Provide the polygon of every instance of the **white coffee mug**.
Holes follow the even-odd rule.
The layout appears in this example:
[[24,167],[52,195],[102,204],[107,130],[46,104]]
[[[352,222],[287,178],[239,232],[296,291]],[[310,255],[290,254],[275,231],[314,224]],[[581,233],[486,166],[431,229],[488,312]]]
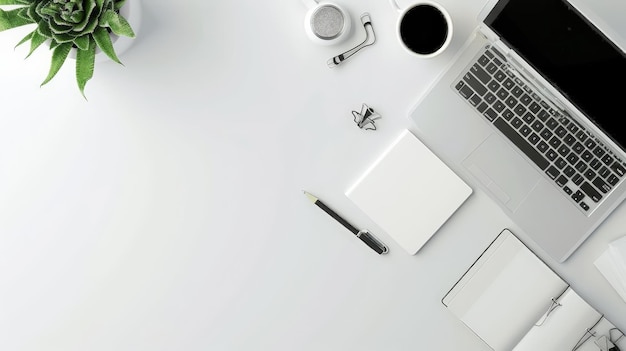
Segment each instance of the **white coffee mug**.
[[319,2],[315,0],[303,0],[304,4],[309,8],[304,21],[305,30],[310,39],[316,43],[324,45],[336,44],[344,40],[349,34],[351,26],[351,20],[349,14],[340,6],[336,4],[328,2]]
[[451,17],[444,7],[438,3],[430,0],[423,0],[413,3],[409,6],[403,9],[398,5],[397,0],[390,0],[393,7],[400,13],[397,24],[397,30],[398,39],[405,50],[413,55],[423,58],[428,58],[437,56],[447,48],[452,38],[453,28]]

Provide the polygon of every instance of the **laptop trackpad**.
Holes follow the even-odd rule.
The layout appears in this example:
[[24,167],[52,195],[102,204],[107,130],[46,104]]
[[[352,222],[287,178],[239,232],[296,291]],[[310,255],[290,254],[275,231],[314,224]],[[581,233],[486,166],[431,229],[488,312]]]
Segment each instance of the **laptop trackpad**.
[[520,155],[498,135],[492,134],[467,157],[462,163],[465,168],[479,180],[503,203],[512,211],[515,211],[537,184],[541,177],[534,168]]

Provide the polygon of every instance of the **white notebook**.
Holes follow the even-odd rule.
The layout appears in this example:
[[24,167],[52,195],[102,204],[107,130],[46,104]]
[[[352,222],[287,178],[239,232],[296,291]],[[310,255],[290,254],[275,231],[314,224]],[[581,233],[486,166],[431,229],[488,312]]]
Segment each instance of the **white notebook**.
[[408,130],[404,130],[400,135],[356,181],[346,192],[346,196],[405,250],[414,255],[428,240],[450,217],[472,193],[472,189]]
[[[623,334],[581,297],[564,281],[508,230],[504,230],[490,245],[446,295],[442,300],[443,304],[492,349],[497,351],[504,350],[525,351],[602,350],[595,344],[605,341],[616,340]],[[624,343],[626,338],[621,338],[619,342]]]

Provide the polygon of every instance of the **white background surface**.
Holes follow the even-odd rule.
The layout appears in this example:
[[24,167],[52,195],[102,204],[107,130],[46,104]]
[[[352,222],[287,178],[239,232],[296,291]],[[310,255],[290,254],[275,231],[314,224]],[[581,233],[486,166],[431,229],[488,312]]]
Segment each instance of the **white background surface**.
[[[27,47],[12,48],[28,31],[0,32],[0,349],[9,351],[200,350],[488,350],[439,302],[446,292],[504,227],[526,238],[478,188],[459,211],[415,256],[410,256],[387,237],[344,196],[345,190],[404,128],[413,128],[406,117],[407,111],[465,41],[485,0],[440,0],[453,17],[455,37],[445,54],[427,61],[408,56],[395,37],[397,12],[384,0],[337,0],[354,18],[352,37],[338,46],[322,47],[309,41],[302,26],[306,9],[300,1],[143,1],[143,18],[135,44],[121,57],[125,66],[101,62],[86,89],[88,103],[80,96],[70,61],[46,87],[38,88],[48,72],[49,52],[43,47],[25,61]],[[579,293],[619,327],[626,331],[626,305],[592,264],[610,242],[626,234],[626,206],[621,206],[568,261],[561,265],[536,252]],[[310,202],[301,190],[312,192],[358,227],[369,229],[390,246],[390,254],[380,257]],[[616,0],[588,1],[624,47],[626,3]],[[363,41],[365,33],[357,18],[365,11],[371,15],[378,41],[333,70],[326,66],[327,59]],[[375,132],[357,129],[350,113],[367,103],[383,116]]]

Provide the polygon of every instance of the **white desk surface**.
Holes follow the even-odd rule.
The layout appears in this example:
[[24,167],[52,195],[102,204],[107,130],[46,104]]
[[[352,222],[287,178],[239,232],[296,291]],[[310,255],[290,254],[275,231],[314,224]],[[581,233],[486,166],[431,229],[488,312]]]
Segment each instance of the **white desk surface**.
[[[390,254],[380,257],[305,198],[302,189],[316,195],[358,227],[378,230],[344,195],[345,190],[403,128],[413,128],[405,114],[466,39],[485,0],[440,0],[451,14],[456,28],[452,44],[443,55],[429,61],[411,57],[402,50],[395,36],[397,13],[385,0],[336,0],[352,14],[354,34],[342,45],[323,47],[310,42],[302,28],[306,9],[300,0],[230,1],[143,1],[143,19],[136,42],[122,57],[125,67],[110,63],[99,64],[86,90],[88,103],[76,89],[72,65],[66,64],[51,84],[38,88],[48,69],[49,52],[43,47],[25,61],[26,48],[12,49],[25,32],[0,32],[0,349],[12,351],[267,350],[488,350],[439,300],[502,229],[509,226],[522,239],[526,238],[479,189],[417,255],[410,256],[383,234],[377,235],[390,246]],[[626,206],[621,206],[569,260],[560,265],[538,252],[578,292],[619,327],[626,331],[626,305],[592,264],[610,242],[626,234]],[[617,0],[585,0],[614,31],[620,44],[626,43],[625,2]],[[378,41],[333,70],[326,67],[326,60],[362,41],[365,33],[357,18],[365,11],[371,15]],[[376,132],[357,129],[350,114],[366,102],[383,116]]]

